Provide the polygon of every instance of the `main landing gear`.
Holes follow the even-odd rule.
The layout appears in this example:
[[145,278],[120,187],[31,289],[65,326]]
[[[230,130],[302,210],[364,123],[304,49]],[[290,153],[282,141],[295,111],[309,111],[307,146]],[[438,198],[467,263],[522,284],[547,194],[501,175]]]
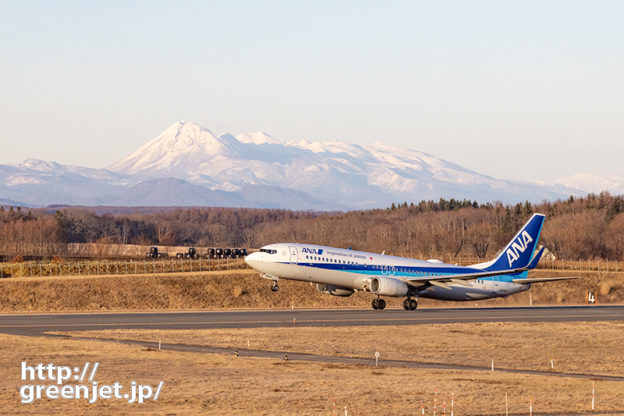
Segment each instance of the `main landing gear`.
[[277,282],[273,282],[273,283],[271,287],[271,291],[275,292],[279,291],[279,284],[278,286]]
[[[410,311],[416,310],[418,305],[416,300],[414,299],[408,298],[404,300],[403,304],[403,308],[406,310],[412,310]],[[380,298],[376,298],[372,300],[372,308],[376,310],[381,310],[385,309],[386,305],[386,301]]]
[[385,300],[380,298],[377,298],[372,300],[372,308],[381,310],[385,309],[386,305],[386,301]]
[[412,310],[412,311],[417,309],[417,301],[413,299],[409,298],[408,298],[404,300],[403,304],[403,308],[406,310]]

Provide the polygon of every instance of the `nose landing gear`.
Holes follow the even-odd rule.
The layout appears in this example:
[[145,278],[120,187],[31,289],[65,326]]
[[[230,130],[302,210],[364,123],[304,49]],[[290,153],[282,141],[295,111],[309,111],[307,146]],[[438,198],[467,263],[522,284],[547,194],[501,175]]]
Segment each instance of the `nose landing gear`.
[[403,304],[403,308],[406,310],[412,310],[412,311],[417,309],[417,301],[413,299],[409,298],[408,298],[404,300]]
[[377,298],[372,300],[372,308],[381,310],[385,309],[386,305],[386,301],[383,299]]
[[260,273],[260,277],[266,279],[271,280],[271,292],[275,292],[279,291],[279,287],[278,282],[277,284],[279,278],[276,276],[265,273]]

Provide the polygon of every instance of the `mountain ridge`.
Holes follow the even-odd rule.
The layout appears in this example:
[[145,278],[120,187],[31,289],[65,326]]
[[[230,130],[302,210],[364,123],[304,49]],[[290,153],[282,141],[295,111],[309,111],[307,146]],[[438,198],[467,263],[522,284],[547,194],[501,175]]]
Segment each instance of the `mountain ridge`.
[[315,142],[277,139],[264,132],[218,135],[194,123],[182,120],[172,124],[156,137],[105,169],[95,169],[30,159],[16,165],[0,165],[0,197],[33,205],[67,204],[86,205],[105,205],[115,204],[132,206],[165,204],[188,206],[203,205],[332,210],[379,208],[398,201],[415,201],[444,198],[467,199],[483,202],[500,201],[506,203],[560,199],[585,193],[574,187],[574,181],[549,184],[504,180],[481,174],[457,164],[417,150],[405,149],[379,142],[365,145],[343,143],[339,141]]

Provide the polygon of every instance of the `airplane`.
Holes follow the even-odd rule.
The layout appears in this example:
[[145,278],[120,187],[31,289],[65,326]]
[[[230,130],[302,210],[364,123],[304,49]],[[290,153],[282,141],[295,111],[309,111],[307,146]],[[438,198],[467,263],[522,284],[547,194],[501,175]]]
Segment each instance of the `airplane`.
[[386,307],[386,301],[380,296],[405,297],[403,304],[404,310],[416,310],[418,297],[455,301],[470,301],[509,296],[530,289],[532,284],[579,278],[577,277],[528,278],[528,272],[536,267],[544,251],[543,246],[535,253],[545,217],[543,214],[534,214],[500,253],[497,257],[490,261],[466,266],[446,264],[439,260],[419,260],[408,258],[317,245],[293,243],[280,243],[267,245],[245,257],[245,262],[254,269],[260,272],[260,276],[272,281],[271,291],[279,291],[278,279],[284,279],[316,283],[318,292],[331,295],[347,297],[358,291],[367,291],[377,296],[372,300],[372,308],[382,310]]

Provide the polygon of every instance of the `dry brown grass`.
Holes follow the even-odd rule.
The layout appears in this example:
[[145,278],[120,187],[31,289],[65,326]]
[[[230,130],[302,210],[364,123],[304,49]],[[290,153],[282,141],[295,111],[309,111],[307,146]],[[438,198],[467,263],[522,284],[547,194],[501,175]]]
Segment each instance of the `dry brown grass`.
[[[307,283],[280,280],[280,292],[272,293],[269,289],[269,281],[259,278],[256,272],[246,269],[205,272],[96,276],[37,277],[0,279],[0,288],[4,301],[0,305],[0,311],[9,312],[32,311],[91,311],[114,310],[154,310],[238,308],[310,307],[370,307],[371,293],[358,293],[348,298],[334,297],[317,292],[315,286]],[[600,291],[598,298],[600,304],[624,302],[624,273],[553,271],[534,271],[532,277],[544,277],[582,274],[583,279],[574,281],[537,284],[529,291],[503,298],[474,302],[444,302],[426,299],[419,300],[421,307],[458,306],[462,307],[483,306],[527,306],[531,296],[534,305],[556,305],[585,304],[586,291]],[[388,298],[388,307],[401,308],[402,298]]]
[[[147,350],[142,347],[106,342],[83,341],[66,339],[30,338],[0,334],[0,409],[7,414],[157,414],[264,415],[330,415],[333,399],[341,415],[347,405],[350,415],[396,415],[419,414],[422,399],[430,415],[435,390],[439,391],[438,414],[443,400],[449,403],[451,392],[455,397],[455,415],[480,415],[503,414],[505,392],[509,395],[510,414],[527,414],[529,397],[533,397],[534,411],[561,414],[568,412],[589,412],[591,380],[482,371],[454,371],[411,369],[383,367],[383,360],[391,351],[382,350],[382,364],[379,369],[367,366],[300,362],[210,354]],[[377,344],[385,339],[384,349],[398,342],[397,352],[410,346],[418,351],[410,357],[433,354],[443,359],[449,351],[457,354],[453,359],[466,354],[477,358],[491,347],[490,336],[495,335],[497,344],[520,328],[516,324],[484,325],[457,324],[445,326],[418,326],[407,336],[402,333],[407,328],[331,328],[344,334],[322,328],[268,329],[247,330],[239,335],[236,330],[201,331],[197,337],[206,337],[212,344],[237,343],[249,335],[255,348],[267,337],[278,344],[289,342],[298,348],[323,349],[334,339],[338,345],[364,346],[374,338]],[[19,363],[23,360],[64,365],[82,365],[85,361],[101,363],[96,379],[100,384],[118,381],[127,384],[132,380],[154,384],[165,381],[160,400],[139,405],[112,401],[90,405],[80,402],[57,400],[44,400],[23,406],[18,399]],[[623,382],[596,381],[596,406],[601,415],[624,410]],[[576,358],[581,358],[604,340],[596,334],[611,333],[608,326],[595,329],[594,324],[584,323],[564,328],[558,325],[557,330],[586,332],[597,336],[595,343],[585,347],[579,342]],[[141,334],[153,338],[160,336],[187,342],[200,340],[190,333],[172,331],[153,333],[142,331]],[[515,338],[518,343],[510,355],[535,348],[541,342],[526,340],[522,332]],[[536,325],[537,339],[548,337],[550,324]],[[466,338],[460,347],[442,341],[455,336]],[[426,343],[420,331],[435,337]],[[534,352],[536,361],[542,358],[539,352]],[[337,337],[348,334],[348,341]],[[346,353],[340,346],[335,353]],[[612,350],[611,355],[616,355],[620,350]],[[131,332],[119,335],[131,336]]]
[[96,277],[111,275],[162,274],[186,272],[211,271],[221,270],[226,271],[238,269],[249,269],[242,259],[179,259],[175,258],[119,260],[93,260],[67,261],[62,258],[54,257],[48,262],[24,262],[22,258],[21,262],[0,263],[0,278],[33,278],[37,277],[50,278],[56,278],[69,276]]
[[622,334],[624,330],[624,321],[619,322],[527,323],[487,323],[396,326],[323,327],[246,328],[198,330],[109,330],[81,332],[84,336],[120,339],[131,339],[172,343],[184,343],[240,349],[247,348],[247,339],[251,349],[256,349],[340,356],[373,357],[375,351],[380,351],[382,359],[461,364],[489,367],[494,359],[495,367],[504,368],[550,371],[550,360],[554,359],[555,371],[624,376],[624,355],[622,351]]

